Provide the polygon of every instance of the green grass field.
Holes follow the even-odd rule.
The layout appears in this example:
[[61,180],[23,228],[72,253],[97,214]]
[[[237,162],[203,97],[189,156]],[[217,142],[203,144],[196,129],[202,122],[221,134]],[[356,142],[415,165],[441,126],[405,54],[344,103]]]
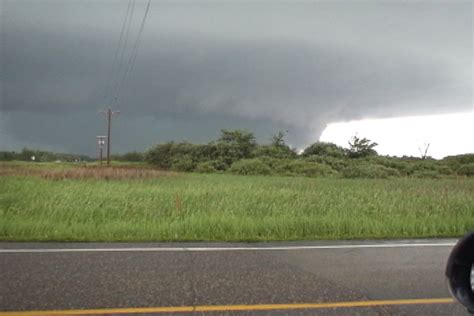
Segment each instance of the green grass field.
[[[474,178],[432,180],[428,179],[398,179],[362,180],[249,176],[182,174],[162,172],[155,170],[141,170],[140,176],[133,176],[137,168],[114,169],[110,172],[96,167],[85,171],[80,168],[62,168],[47,166],[38,169],[44,172],[19,172],[24,166],[0,165],[0,207],[0,239],[22,241],[42,240],[47,241],[178,241],[205,240],[238,241],[384,238],[429,237],[459,236],[474,228]],[[68,170],[78,170],[71,174]]]

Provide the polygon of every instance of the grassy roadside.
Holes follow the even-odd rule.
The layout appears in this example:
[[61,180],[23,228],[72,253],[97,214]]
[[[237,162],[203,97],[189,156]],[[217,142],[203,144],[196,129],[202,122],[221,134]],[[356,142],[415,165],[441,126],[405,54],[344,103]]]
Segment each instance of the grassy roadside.
[[21,175],[7,174],[0,176],[0,240],[115,241],[169,241],[214,240],[229,241],[382,238],[435,237],[459,236],[474,227],[474,179],[385,179],[363,180],[275,177],[157,173],[130,178],[128,173],[117,172],[122,176],[103,178],[84,174],[77,178],[69,176],[51,177],[26,174]]

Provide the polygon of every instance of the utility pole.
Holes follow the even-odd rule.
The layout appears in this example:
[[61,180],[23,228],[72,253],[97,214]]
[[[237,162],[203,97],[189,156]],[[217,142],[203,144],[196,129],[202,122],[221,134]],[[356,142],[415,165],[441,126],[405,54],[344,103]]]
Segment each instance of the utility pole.
[[117,115],[121,112],[119,111],[112,111],[110,107],[107,110],[103,111],[100,112],[104,114],[105,114],[107,118],[107,165],[110,165],[110,148],[111,130],[111,120],[113,115]]

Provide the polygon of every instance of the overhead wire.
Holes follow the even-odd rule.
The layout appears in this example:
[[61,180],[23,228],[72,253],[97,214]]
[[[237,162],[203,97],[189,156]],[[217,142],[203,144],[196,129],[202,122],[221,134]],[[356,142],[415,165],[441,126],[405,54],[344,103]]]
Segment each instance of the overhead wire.
[[119,52],[121,51],[122,44],[123,38],[125,31],[125,27],[126,27],[131,7],[132,0],[128,0],[128,3],[121,30],[120,35],[114,55],[114,56],[111,69],[108,78],[108,82],[106,88],[105,94],[105,98],[108,98],[112,92],[111,90],[113,86],[114,79],[116,76],[118,65],[117,66]]
[[135,61],[138,53],[138,49],[143,35],[144,28],[151,4],[151,0],[148,0],[148,2],[140,26],[138,33],[129,58],[125,70],[116,90],[116,94],[114,100],[114,104],[116,105],[120,96],[122,90],[128,78],[132,72],[134,67]]
[[135,5],[136,0],[132,0],[131,9],[126,29],[124,43],[121,49],[118,63],[116,77],[115,75],[116,80],[114,80],[113,89],[111,92],[111,99],[112,97],[111,103],[113,103],[119,90],[121,82],[120,83],[120,79],[122,76],[122,72],[124,72],[124,68],[126,71],[126,64],[125,66],[126,59],[124,59],[125,53],[127,49],[127,47],[131,26],[131,21],[132,23],[134,13]]

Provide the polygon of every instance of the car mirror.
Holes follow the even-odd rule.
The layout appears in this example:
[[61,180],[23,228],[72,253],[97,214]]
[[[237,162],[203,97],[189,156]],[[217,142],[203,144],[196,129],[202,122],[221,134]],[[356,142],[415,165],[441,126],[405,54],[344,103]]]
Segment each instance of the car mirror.
[[473,293],[474,281],[474,232],[471,232],[458,241],[458,242],[453,249],[448,260],[446,271],[446,275],[450,292],[454,298],[466,307],[471,314],[474,314],[474,291]]

